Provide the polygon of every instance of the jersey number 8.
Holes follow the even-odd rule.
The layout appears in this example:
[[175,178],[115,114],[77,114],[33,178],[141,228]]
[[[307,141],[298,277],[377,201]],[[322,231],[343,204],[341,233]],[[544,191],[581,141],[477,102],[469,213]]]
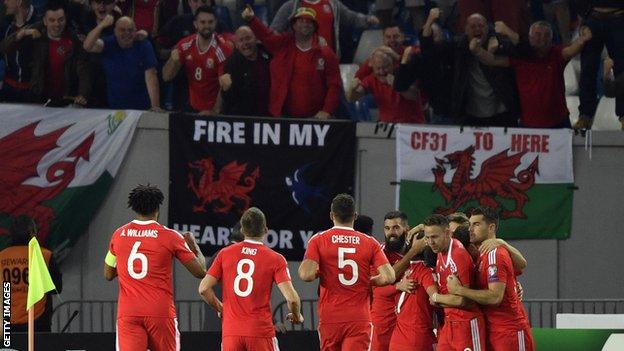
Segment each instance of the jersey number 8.
[[358,267],[355,261],[350,259],[345,259],[345,254],[356,254],[356,248],[348,248],[338,247],[338,268],[341,269],[347,266],[350,266],[352,270],[352,275],[350,279],[346,279],[343,273],[338,274],[338,278],[341,284],[348,286],[354,285],[358,279]]
[[[133,246],[127,261],[127,268],[129,275],[133,278],[137,280],[143,279],[147,275],[148,269],[148,261],[146,255],[138,252],[138,249],[141,243],[140,241],[136,241]],[[139,260],[141,265],[141,269],[138,273],[134,269],[134,261]]]
[[[246,297],[250,295],[252,291],[253,287],[253,279],[252,275],[255,269],[255,264],[253,260],[247,259],[241,259],[237,265],[237,275],[234,281],[234,291],[238,296],[242,297]],[[241,280],[247,281],[247,286],[245,290],[241,290],[240,284]],[[248,266],[248,270],[244,271],[244,266]]]

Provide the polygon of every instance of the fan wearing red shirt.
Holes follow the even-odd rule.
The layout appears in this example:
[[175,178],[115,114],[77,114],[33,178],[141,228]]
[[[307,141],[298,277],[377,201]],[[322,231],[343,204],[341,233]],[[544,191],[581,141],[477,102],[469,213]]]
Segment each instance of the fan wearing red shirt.
[[354,78],[353,83],[346,93],[346,97],[349,102],[354,102],[368,93],[372,93],[379,108],[379,120],[388,123],[424,123],[424,113],[420,97],[420,93],[415,83],[406,92],[397,92],[393,87],[394,75],[393,77],[394,68],[392,58],[382,50],[378,49],[371,55],[370,63],[374,74],[366,76],[361,82],[358,78]]
[[[590,28],[585,27],[581,28],[579,37],[567,47],[553,46],[552,41],[553,34],[550,24],[544,21],[537,21],[530,26],[529,37],[530,54],[526,57],[513,58],[503,57],[495,57],[475,43],[471,43],[470,49],[484,64],[493,66],[510,67],[514,70],[522,112],[520,122],[521,127],[538,128],[571,128],[565,97],[564,70],[569,60],[581,52],[586,42],[590,40],[592,36]],[[499,24],[501,34],[510,38],[514,41],[518,42],[518,35],[503,24]]]
[[[383,28],[383,46],[381,48],[392,57],[395,70],[399,67],[402,55],[407,47],[404,44],[405,40],[405,36],[399,26],[395,25],[391,25]],[[355,74],[355,77],[361,80],[374,73],[369,59],[368,57],[360,66]],[[412,47],[412,52],[415,54],[420,53],[420,47]]]
[[186,232],[184,236],[158,223],[159,208],[164,198],[162,193],[157,187],[139,185],[129,194],[128,205],[136,214],[136,219],[117,229],[113,234],[105,260],[104,271],[105,278],[110,281],[117,275],[119,279],[119,292],[117,318],[117,349],[122,351],[131,350],[180,351],[179,334],[173,297],[172,274],[172,261],[175,256],[196,278],[204,278],[205,260],[192,234]]
[[[308,242],[304,259],[299,268],[299,276],[303,281],[310,282],[318,278],[320,282],[320,295],[318,306],[319,324],[318,328],[321,347],[321,351],[366,351],[371,349],[372,327],[369,303],[369,293],[371,285],[382,286],[393,283],[395,279],[394,271],[382,251],[378,242],[372,237],[354,230],[353,225],[356,216],[354,198],[346,194],[339,194],[332,201],[330,215],[334,227],[326,231],[314,235]],[[380,273],[371,277],[371,267]]]
[[297,9],[292,19],[292,32],[281,34],[274,33],[261,22],[254,14],[252,9],[248,6],[242,13],[243,19],[247,21],[256,36],[273,56],[270,64],[271,76],[271,90],[269,111],[274,117],[284,116],[305,118],[310,117],[321,119],[328,119],[337,109],[342,91],[338,60],[332,49],[325,44],[316,33],[318,26],[315,10],[303,6]]
[[184,67],[189,87],[189,110],[203,114],[213,114],[219,112],[219,107],[217,103],[220,89],[219,78],[223,73],[224,62],[232,51],[230,44],[221,36],[215,33],[217,21],[213,10],[207,6],[200,6],[195,13],[193,22],[197,33],[186,37],[178,42],[169,59],[163,68],[163,80],[169,81],[174,79],[181,67]]
[[[433,308],[428,300],[433,294],[438,292],[438,287],[434,279],[434,273],[432,269],[426,266],[424,261],[413,261],[406,272],[403,280],[396,285],[398,289],[400,284],[410,289],[401,293],[396,306],[397,319],[390,343],[390,351],[433,351],[436,343],[436,338],[433,332],[433,323],[434,317]],[[407,285],[407,281],[411,281],[413,285]]]
[[[270,302],[273,283],[275,283],[286,300],[290,312],[286,318],[293,323],[303,323],[303,318],[300,312],[300,299],[292,284],[286,260],[282,255],[265,246],[262,241],[268,231],[264,214],[259,208],[252,207],[245,211],[240,219],[241,231],[246,240],[221,249],[198,289],[204,301],[222,315],[222,351],[272,351],[279,350],[272,319],[272,311]],[[213,289],[220,280],[223,288],[223,302],[216,297]]]
[[436,273],[440,293],[432,294],[431,301],[444,308],[444,324],[438,335],[437,351],[463,351],[467,349],[474,351],[485,350],[485,325],[483,316],[478,306],[465,298],[455,295],[449,294],[447,287],[447,276],[455,275],[465,285],[469,287],[474,281],[474,266],[471,256],[459,241],[451,237],[448,219],[441,215],[432,215],[423,221],[425,237],[433,252],[437,253]]
[[[476,288],[472,289],[461,285],[455,276],[450,276],[448,282],[449,292],[472,300],[482,305],[487,325],[488,350],[499,351],[530,351],[534,350],[533,340],[529,323],[521,303],[518,298],[515,270],[509,252],[505,247],[501,246],[480,255],[477,264],[478,269]],[[471,242],[478,246],[487,239],[495,238],[498,225],[498,214],[490,208],[476,208],[470,218],[470,230]]]

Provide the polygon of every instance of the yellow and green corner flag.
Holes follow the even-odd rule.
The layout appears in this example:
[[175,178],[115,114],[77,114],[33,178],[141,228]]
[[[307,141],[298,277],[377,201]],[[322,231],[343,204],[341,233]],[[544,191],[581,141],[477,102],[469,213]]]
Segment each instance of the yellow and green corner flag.
[[43,298],[46,292],[56,289],[49,272],[38,242],[35,236],[29,241],[29,280],[27,301],[26,310],[28,310],[36,303]]

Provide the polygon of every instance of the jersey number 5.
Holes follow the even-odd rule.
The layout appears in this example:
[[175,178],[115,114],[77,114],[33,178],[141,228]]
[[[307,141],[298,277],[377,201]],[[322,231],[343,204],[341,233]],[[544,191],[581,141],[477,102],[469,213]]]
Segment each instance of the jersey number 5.
[[[128,272],[131,277],[137,280],[143,279],[147,275],[148,269],[148,261],[146,255],[139,252],[138,253],[138,249],[141,243],[142,242],[138,241],[134,243],[134,244],[128,258],[127,267]],[[139,273],[134,270],[134,262],[139,259],[141,266]]]
[[352,270],[352,275],[350,279],[346,279],[343,273],[338,274],[338,276],[340,283],[346,286],[350,286],[355,284],[358,279],[358,267],[355,261],[350,259],[345,259],[345,254],[356,254],[356,248],[348,248],[338,247],[338,268],[341,269],[347,266],[350,266]]
[[[234,281],[234,291],[238,296],[242,297],[246,297],[250,295],[252,291],[253,287],[253,279],[252,275],[255,269],[255,265],[253,260],[248,259],[241,259],[237,265],[237,275]],[[241,280],[247,281],[247,286],[245,290],[241,290],[240,284]],[[248,266],[248,270],[244,271],[244,266]]]

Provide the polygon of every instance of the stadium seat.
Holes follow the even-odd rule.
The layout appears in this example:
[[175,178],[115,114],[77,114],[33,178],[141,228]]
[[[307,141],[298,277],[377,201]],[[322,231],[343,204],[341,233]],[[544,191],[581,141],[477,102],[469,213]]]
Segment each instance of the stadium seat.
[[602,97],[599,102],[597,108],[592,129],[595,130],[621,130],[621,125],[615,113],[615,98],[610,98]]
[[368,58],[375,48],[383,45],[383,38],[381,30],[365,30],[362,34],[358,45],[355,53],[353,63],[359,64],[363,62]]
[[565,68],[564,74],[565,88],[565,92],[566,96],[578,96],[579,94],[580,67],[580,60],[578,57],[573,59],[569,62]]
[[349,87],[359,67],[359,65],[355,64],[340,64],[339,67],[343,86],[345,90]]

